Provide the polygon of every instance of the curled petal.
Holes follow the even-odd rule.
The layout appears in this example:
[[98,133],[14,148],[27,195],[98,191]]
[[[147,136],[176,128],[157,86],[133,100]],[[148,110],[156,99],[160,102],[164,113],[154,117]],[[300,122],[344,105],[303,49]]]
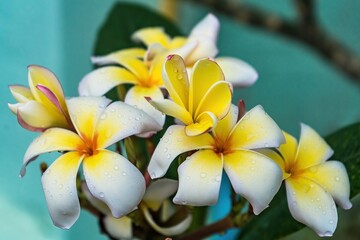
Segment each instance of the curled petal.
[[105,229],[106,229],[109,234],[113,237],[117,239],[132,239],[132,222],[131,218],[125,216],[120,218],[115,218],[111,216],[106,216],[103,220]]
[[178,169],[179,177],[179,188],[176,195],[173,200],[175,204],[198,206],[213,205],[217,203],[221,183],[223,166],[223,154],[218,155],[212,150],[201,150],[194,153],[182,163]]
[[146,99],[148,97],[155,100],[160,100],[160,101],[164,99],[163,95],[161,91],[158,87],[149,87],[133,86],[127,93],[124,102],[130,105],[135,106],[139,109],[143,111],[151,117],[157,122],[159,126],[163,127],[165,120],[165,115],[163,114],[150,104]]
[[45,153],[56,151],[69,151],[78,150],[83,143],[79,136],[75,133],[71,131],[65,129],[57,128],[52,128],[47,130],[38,137],[31,143],[26,152],[23,161],[23,166],[21,170],[20,176],[23,177],[26,172],[25,168],[27,164],[33,160],[39,155]]
[[223,143],[225,143],[225,142],[231,131],[236,124],[238,116],[238,107],[232,104],[228,113],[223,119],[218,122],[216,126],[213,130],[213,132],[217,139]]
[[230,149],[253,149],[264,148],[279,147],[285,140],[281,130],[271,117],[267,115],[263,108],[259,105],[258,105],[245,114],[239,121],[232,131],[229,138],[229,143]]
[[277,164],[267,157],[266,156],[256,152],[247,150],[239,150],[224,156],[224,168],[236,193],[244,197],[249,201],[253,208],[254,214],[260,214],[268,205],[281,186],[283,176],[281,171]]
[[161,204],[169,197],[175,193],[178,187],[178,182],[174,180],[170,179],[161,179],[151,183],[147,189],[143,199],[143,201],[151,210],[156,211],[160,208]]
[[226,57],[220,57],[215,59],[223,71],[225,76],[225,80],[231,83],[235,87],[245,87],[250,86],[255,83],[258,78],[258,74],[254,68],[252,66],[245,62],[241,60],[236,58]]
[[12,94],[16,101],[17,101],[20,103],[24,103],[29,101],[34,100],[34,98],[29,88],[21,85],[10,85],[9,88]]
[[173,125],[168,128],[163,137],[157,146],[153,154],[149,165],[148,170],[152,179],[157,178],[164,176],[171,163],[179,154],[193,150],[198,149],[208,149],[212,148],[213,143],[213,139],[210,134],[205,134],[193,137],[190,137],[185,134],[185,126]]
[[78,88],[80,96],[102,96],[116,86],[122,84],[137,84],[138,80],[135,75],[123,68],[112,66],[107,67],[103,67],[95,70],[87,74],[81,81]]
[[96,144],[97,148],[105,148],[129,136],[135,135],[140,133],[155,132],[161,130],[161,128],[156,121],[143,111],[127,104],[122,102],[114,102],[108,106],[102,114],[97,124],[96,129],[97,142]]
[[138,30],[134,33],[133,34],[131,38],[135,41],[144,43],[147,46],[149,46],[156,43],[161,45],[166,48],[170,47],[169,46],[170,41],[170,37],[165,33],[163,28],[157,27],[150,27],[148,28],[143,28],[139,30]]
[[105,215],[111,215],[111,212],[109,208],[105,203],[98,199],[93,196],[90,191],[89,188],[85,182],[84,181],[81,185],[81,189],[83,193],[86,197],[86,198],[91,204],[93,206],[97,209],[102,213]]
[[135,209],[141,200],[145,192],[145,181],[139,170],[126,159],[117,153],[105,150],[98,150],[97,153],[84,159],[83,164],[83,168],[86,182],[93,196],[105,202],[111,210],[113,216],[117,218],[124,216]]
[[286,180],[286,184],[288,204],[291,214],[295,219],[311,228],[320,236],[332,236],[332,235],[336,228],[338,218],[335,204],[333,199],[330,194],[325,191],[317,184],[307,179],[298,177],[300,178],[289,178]]
[[198,116],[195,123],[189,125],[185,127],[185,132],[187,136],[197,136],[210,131],[215,127],[218,121],[217,117],[211,112],[204,112]]
[[55,226],[65,229],[69,229],[76,221],[80,214],[80,206],[77,194],[76,181],[77,172],[80,164],[83,158],[78,152],[69,152],[59,157],[44,173],[41,180],[45,196],[48,209],[52,220]]
[[328,159],[333,155],[333,151],[331,148],[319,134],[310,127],[302,123],[301,126],[301,132],[298,149],[296,160],[296,164],[293,168],[299,170],[324,162]]
[[144,206],[141,208],[146,220],[153,229],[162,234],[166,236],[173,236],[178,235],[182,233],[189,228],[190,225],[192,220],[192,216],[191,215],[187,215],[187,217],[179,223],[173,226],[169,227],[162,227],[157,224],[154,220],[149,211],[147,207]]
[[17,111],[19,107],[23,105],[23,103],[18,103],[12,104],[8,103],[8,107],[12,113],[15,113],[13,114],[17,115]]
[[348,176],[345,167],[341,162],[337,161],[328,161],[324,163],[316,165],[303,172],[302,176],[315,182],[320,186],[326,191],[331,194],[334,199],[342,208],[347,209],[351,208],[352,204],[349,200],[350,192],[350,185]]

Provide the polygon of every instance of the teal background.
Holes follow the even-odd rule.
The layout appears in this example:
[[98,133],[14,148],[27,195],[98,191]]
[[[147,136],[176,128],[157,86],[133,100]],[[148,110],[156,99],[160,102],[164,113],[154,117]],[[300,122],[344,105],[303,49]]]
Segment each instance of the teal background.
[[[0,1],[0,133],[1,139],[0,150],[1,154],[0,163],[0,239],[87,239],[107,239],[99,234],[96,219],[83,210],[78,221],[70,230],[64,231],[53,226],[47,211],[43,194],[41,189],[39,165],[41,160],[49,163],[56,158],[52,155],[45,155],[28,167],[28,173],[24,179],[18,179],[18,173],[22,162],[22,158],[28,145],[37,134],[25,131],[17,124],[16,119],[7,108],[7,103],[14,101],[7,87],[10,83],[27,85],[27,65],[34,64],[45,66],[55,72],[62,84],[67,96],[76,96],[78,82],[92,67],[89,60],[95,39],[96,31],[104,20],[114,1],[83,0],[79,1],[56,1],[40,0],[24,1],[18,0]],[[299,135],[299,123],[304,122],[325,135],[341,127],[360,120],[360,88],[330,66],[308,48],[296,42],[235,23],[223,16],[219,16],[221,23],[221,30],[219,38],[220,55],[239,57],[249,62],[258,70],[260,78],[252,88],[235,90],[234,102],[242,97],[250,108],[260,103],[283,129],[295,135]],[[322,24],[335,36],[340,39],[360,55],[360,17],[358,13],[360,2],[355,0],[341,1],[335,0],[319,1],[319,17]],[[195,7],[187,2],[181,5],[178,12],[180,25],[186,34],[196,22],[206,15],[206,9]],[[296,18],[291,1],[285,0],[270,1],[248,0],[247,2],[276,12],[288,18]],[[227,191],[223,189],[221,202],[213,209],[211,219],[218,218],[223,209],[222,201],[226,201]],[[159,1],[144,1],[132,1],[156,8]]]

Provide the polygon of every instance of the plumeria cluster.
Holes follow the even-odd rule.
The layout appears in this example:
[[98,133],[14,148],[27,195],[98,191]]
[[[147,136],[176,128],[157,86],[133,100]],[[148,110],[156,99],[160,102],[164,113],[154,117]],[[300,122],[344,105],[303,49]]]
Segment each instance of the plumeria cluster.
[[[224,169],[235,192],[251,204],[250,212],[256,215],[268,207],[284,180],[286,186],[289,210],[295,219],[309,226],[321,236],[332,236],[337,224],[337,214],[335,202],[345,209],[352,207],[349,198],[350,187],[347,173],[342,163],[328,160],[333,152],[323,139],[309,126],[302,124],[299,143],[290,135],[282,131],[260,105],[246,111],[243,102],[236,106],[232,104],[233,87],[248,86],[256,81],[257,73],[250,65],[238,59],[227,57],[215,58],[218,52],[216,45],[219,23],[216,17],[210,14],[195,26],[188,37],[170,37],[159,27],[141,29],[133,34],[133,39],[144,44],[146,49],[139,48],[123,49],[105,56],[92,57],[93,63],[103,66],[86,75],[79,84],[80,97],[66,99],[60,84],[53,73],[44,67],[29,66],[29,88],[16,85],[9,87],[18,104],[9,104],[10,110],[15,114],[21,126],[31,131],[42,132],[30,145],[25,154],[20,176],[25,176],[26,165],[42,154],[57,151],[63,153],[42,174],[42,184],[50,215],[55,225],[62,228],[70,228],[78,219],[80,212],[80,200],[84,197],[103,217],[104,228],[110,236],[117,238],[132,238],[137,227],[168,236],[181,234],[189,228],[192,218],[190,206],[205,206],[217,204]],[[103,96],[109,91],[124,84],[129,84],[123,101],[112,101]],[[147,147],[142,150],[151,156],[147,163],[143,158],[131,158],[139,149],[134,139],[140,139]],[[170,167],[177,167],[177,180],[165,178]],[[174,121],[168,121],[171,125],[165,125],[166,116]],[[157,135],[161,135],[161,141],[155,141]],[[77,173],[81,165],[83,176]]]

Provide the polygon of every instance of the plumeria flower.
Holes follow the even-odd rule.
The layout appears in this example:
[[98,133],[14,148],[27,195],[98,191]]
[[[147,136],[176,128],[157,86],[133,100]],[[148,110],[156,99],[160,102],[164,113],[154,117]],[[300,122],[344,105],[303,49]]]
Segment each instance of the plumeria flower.
[[48,208],[52,219],[56,226],[67,229],[73,225],[79,216],[80,208],[76,186],[76,178],[79,167],[82,163],[85,179],[92,195],[106,203],[110,207],[113,217],[120,217],[132,211],[141,200],[145,190],[145,182],[141,172],[125,158],[119,154],[105,149],[118,141],[132,135],[149,131],[159,130],[160,128],[154,120],[141,111],[121,102],[114,102],[110,104],[110,100],[103,97],[82,97],[66,100],[72,122],[76,130],[75,132],[60,128],[49,128],[31,143],[24,156],[24,163],[20,176],[25,176],[25,166],[39,155],[44,153],[56,151],[65,151],[44,173],[42,177],[42,183]]
[[[158,212],[162,221],[165,222],[171,218],[176,211],[175,206],[167,199],[175,193],[178,186],[177,181],[169,179],[161,179],[151,183],[147,189],[141,203],[140,202],[139,208],[148,224],[157,232],[165,236],[174,236],[182,233],[189,228],[193,217],[189,214],[181,221],[177,224],[169,227],[162,227],[155,221],[150,212]],[[82,185],[82,189],[90,203],[103,213],[105,216],[103,220],[104,226],[107,232],[113,237],[119,239],[133,239],[133,223],[130,217],[126,216],[119,218],[113,218],[109,209],[104,203],[93,197],[86,185]]]
[[138,48],[132,48],[118,51],[105,56],[92,58],[92,62],[99,65],[112,64],[117,64],[122,66],[105,66],[95,70],[86,75],[81,81],[79,85],[79,94],[82,96],[102,96],[116,86],[123,84],[131,84],[133,85],[126,94],[125,103],[135,106],[142,110],[158,122],[162,127],[165,121],[165,116],[148,103],[145,99],[145,97],[150,97],[153,99],[160,100],[165,99],[161,90],[163,84],[161,74],[161,67],[165,59],[165,55],[159,55],[154,59],[149,66],[147,64],[143,58],[145,54],[145,50]]
[[255,107],[244,115],[241,119],[237,122],[237,108],[232,106],[231,111],[214,129],[212,134],[208,133],[192,137],[187,136],[184,131],[184,126],[174,125],[168,128],[155,150],[150,162],[148,170],[152,178],[158,178],[164,176],[172,161],[180,154],[196,150],[178,167],[179,181],[179,188],[173,202],[179,204],[185,204],[195,206],[212,205],[217,202],[222,176],[223,169],[225,170],[236,193],[244,197],[251,203],[254,213],[258,214],[266,208],[280,187],[282,180],[282,173],[279,167],[269,158],[255,151],[255,149],[276,147],[284,142],[284,136],[277,125],[265,112],[261,106]]
[[282,157],[274,153],[268,155],[278,163],[282,170],[287,192],[288,206],[293,217],[298,221],[310,227],[320,236],[331,236],[336,228],[338,217],[335,202],[345,209],[349,209],[352,205],[349,200],[350,186],[348,176],[344,165],[338,161],[325,161],[333,155],[333,151],[327,143],[310,127],[301,123],[301,136],[298,144],[294,137],[284,132],[286,140],[286,144],[281,145],[279,149]]
[[[152,56],[154,53],[159,52],[159,46],[166,50],[168,54],[177,54],[183,57],[187,67],[192,67],[197,60],[207,57],[214,58],[218,54],[217,41],[220,24],[217,18],[213,14],[209,14],[195,26],[188,37],[178,37],[172,38],[164,32],[163,28],[157,27],[153,27],[141,29],[135,32],[132,37],[136,41],[144,43],[148,48],[148,55]],[[215,59],[223,70],[225,75],[225,79],[230,82],[236,87],[243,87],[252,85],[257,79],[258,75],[254,68],[247,63],[239,59],[230,57],[220,57]]]
[[222,71],[216,62],[210,59],[203,59],[195,63],[192,74],[189,81],[184,61],[179,55],[169,55],[163,69],[163,78],[164,84],[172,100],[162,100],[148,99],[150,103],[162,112],[179,120],[186,125],[185,131],[188,136],[195,136],[211,130],[217,123],[221,119],[228,113],[231,104],[232,92],[232,88],[231,83],[224,81],[224,76]]
[[43,131],[51,127],[57,127],[73,129],[65,101],[64,93],[60,84],[55,75],[49,70],[43,67],[32,65],[28,67],[28,74],[29,88],[21,85],[15,85],[9,86],[11,93],[18,102],[14,104],[8,104],[9,109],[15,114],[16,113],[19,124],[24,128],[31,131]]

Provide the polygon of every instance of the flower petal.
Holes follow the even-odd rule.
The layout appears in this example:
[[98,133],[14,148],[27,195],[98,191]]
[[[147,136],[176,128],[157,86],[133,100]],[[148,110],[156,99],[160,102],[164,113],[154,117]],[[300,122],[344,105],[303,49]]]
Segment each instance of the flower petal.
[[103,220],[105,229],[111,236],[112,237],[118,239],[132,239],[132,222],[131,218],[125,216],[120,218],[115,218],[111,216],[106,216]]
[[210,39],[214,42],[216,43],[220,26],[220,23],[216,16],[210,13],[211,14],[207,14],[207,16],[194,26],[189,36],[189,37],[200,36],[206,37]]
[[224,156],[224,168],[236,193],[244,197],[249,201],[253,208],[254,214],[258,215],[266,208],[274,196],[278,191],[282,182],[282,173],[278,165],[266,156],[256,152],[248,150],[239,150]]
[[116,86],[122,84],[137,84],[138,80],[135,75],[123,68],[119,67],[111,66],[106,67],[102,67],[91,72],[86,75],[81,81],[78,88],[80,96],[102,96]]
[[267,115],[263,108],[259,105],[258,105],[245,114],[239,121],[232,131],[229,138],[229,148],[233,150],[240,149],[253,149],[264,148],[279,147],[285,140],[281,130],[271,117]]
[[225,117],[228,112],[231,105],[232,93],[232,87],[230,83],[224,81],[220,81],[213,84],[206,93],[195,111],[195,118],[202,113],[206,111],[213,113],[219,120]]
[[331,194],[334,199],[342,208],[347,209],[351,208],[352,204],[349,200],[350,192],[350,185],[348,175],[346,171],[345,167],[341,162],[337,161],[328,161],[324,163],[316,165],[303,172],[301,176],[311,180],[315,182],[320,186],[327,192]]
[[23,105],[25,103],[18,103],[12,104],[8,103],[8,107],[13,114],[17,115],[17,111],[19,107]]
[[208,92],[212,85],[219,81],[223,81],[224,77],[223,73],[219,66],[215,61],[208,59],[203,59],[196,62],[193,68],[192,74],[190,82],[189,101],[189,113],[194,114],[204,96]]
[[83,137],[83,139],[90,140],[93,138],[94,130],[95,132],[95,127],[106,106],[110,103],[110,100],[104,97],[78,97],[67,100],[67,103],[71,119],[79,135]]
[[225,76],[225,80],[232,83],[234,87],[245,87],[250,86],[254,84],[258,78],[258,74],[254,68],[252,66],[245,62],[241,60],[236,58],[226,57],[220,57],[215,59],[223,71]]
[[108,206],[102,201],[94,197],[91,193],[89,189],[89,188],[85,182],[82,182],[81,187],[81,189],[86,198],[90,203],[93,206],[98,210],[105,215],[111,215],[111,212]]
[[175,193],[178,187],[178,182],[174,180],[170,179],[159,179],[159,180],[152,182],[147,189],[145,194],[143,198],[143,202],[145,203],[147,207],[154,211],[157,211],[165,200],[169,197]]
[[38,137],[31,143],[26,152],[24,156],[23,162],[23,166],[21,170],[20,176],[23,177],[26,172],[25,168],[28,163],[36,159],[37,156],[41,154],[56,151],[71,151],[78,150],[83,144],[83,143],[79,136],[75,133],[71,131],[65,129],[57,128],[52,128],[47,130]]
[[107,150],[99,150],[97,153],[84,159],[83,164],[83,168],[86,182],[93,196],[105,202],[111,210],[113,216],[117,218],[124,216],[135,209],[141,200],[145,192],[145,181],[140,171],[125,158],[118,154]]
[[127,93],[124,102],[128,104],[136,107],[143,111],[151,117],[157,122],[159,126],[163,127],[165,120],[165,115],[163,114],[150,104],[146,99],[146,97],[148,97],[155,100],[162,100],[165,98],[164,97],[161,90],[157,87],[151,87],[133,86]]
[[[53,108],[49,108],[49,107],[40,102],[34,101],[30,101],[17,106],[17,112],[18,118],[20,125],[29,130],[26,125],[31,127],[29,128],[40,129],[45,129],[51,127],[57,127],[68,128],[68,124],[64,115],[61,114]],[[24,121],[25,125],[22,124]]]
[[231,131],[236,124],[238,116],[238,107],[232,104],[231,103],[230,109],[228,113],[223,119],[218,122],[216,126],[213,130],[214,135],[215,135],[217,140],[224,144],[230,134]]
[[335,204],[330,194],[325,191],[318,185],[307,179],[298,177],[294,179],[290,177],[286,181],[287,196],[289,209],[293,217],[298,221],[310,227],[320,236],[331,236],[335,230],[338,218]]
[[189,125],[185,127],[185,132],[187,136],[195,136],[200,135],[207,132],[211,131],[216,125],[218,121],[217,117],[211,112],[204,112],[198,116],[195,123]]
[[148,77],[148,71],[147,67],[143,61],[138,59],[144,57],[146,52],[144,49],[136,48],[131,48],[129,49],[121,50],[110,54],[105,56],[96,57],[92,57],[91,59],[94,64],[98,64],[102,65],[107,64],[111,64],[115,63],[121,65],[125,68],[129,70],[131,72],[139,79],[147,79]]
[[132,36],[131,35],[132,40],[143,43],[147,46],[149,46],[156,43],[160,44],[164,47],[168,49],[170,41],[170,37],[165,33],[163,28],[159,27],[150,27],[148,28],[143,28],[134,32]]
[[21,103],[25,103],[29,101],[34,100],[34,98],[29,88],[21,85],[10,85],[9,87],[10,91],[17,102]]
[[152,179],[157,178],[164,176],[171,163],[179,154],[193,150],[198,149],[203,149],[212,148],[213,143],[213,139],[210,134],[205,134],[193,137],[190,137],[185,134],[185,126],[173,125],[168,128],[160,142],[158,144],[153,154],[148,167],[148,170]]
[[65,229],[69,229],[76,221],[80,214],[80,206],[77,194],[76,179],[78,169],[83,158],[79,152],[69,152],[59,157],[44,173],[41,179],[48,209],[52,220],[55,226]]
[[320,163],[324,162],[328,159],[333,155],[333,151],[331,148],[319,134],[310,127],[302,123],[301,124],[301,132],[298,149],[296,160],[296,164],[294,167],[294,171],[304,169]]
[[149,211],[147,207],[144,206],[141,208],[146,220],[153,229],[158,232],[166,236],[173,236],[178,235],[182,233],[189,228],[190,225],[192,221],[192,217],[190,214],[183,220],[179,223],[173,226],[169,227],[162,227],[157,224],[154,220]]
[[182,121],[183,124],[189,125],[193,123],[193,121],[192,117],[186,109],[174,102],[170,100],[166,99],[158,101],[156,101],[152,99],[148,99],[149,103],[161,112],[169,116],[171,116]]
[[163,72],[163,78],[164,84],[172,99],[176,103],[180,106],[187,108],[188,106],[189,82],[188,78],[185,64],[183,60],[180,56],[176,55],[169,55],[164,65]]
[[109,105],[101,115],[96,127],[97,145],[96,143],[97,148],[105,148],[129,136],[135,135],[140,133],[155,132],[161,130],[161,128],[156,121],[143,111],[127,104],[122,102],[114,102]]
[[290,169],[290,165],[291,166],[295,165],[297,148],[298,148],[298,144],[296,138],[295,138],[289,134],[283,131],[283,132],[285,139],[285,143],[281,145],[280,144],[279,150],[283,158],[285,165],[289,167],[286,169]]
[[217,202],[219,193],[222,176],[223,166],[223,154],[218,155],[212,150],[199,150],[186,159],[180,166],[178,169],[179,179],[179,188],[176,195],[172,201],[177,204],[196,206],[214,205]]

